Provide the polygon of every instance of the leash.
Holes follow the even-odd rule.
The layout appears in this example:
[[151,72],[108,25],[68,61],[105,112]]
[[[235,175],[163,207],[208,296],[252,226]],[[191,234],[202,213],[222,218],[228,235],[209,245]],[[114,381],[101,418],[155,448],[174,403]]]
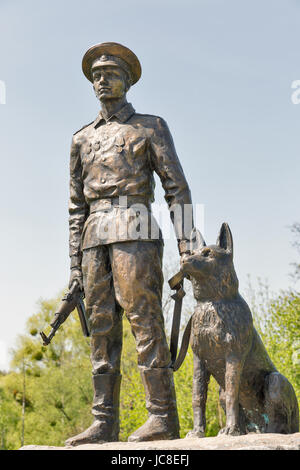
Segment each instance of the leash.
[[177,291],[170,297],[175,301],[174,308],[172,325],[170,345],[171,361],[171,367],[173,368],[174,372],[178,370],[182,364],[185,358],[188,349],[191,331],[191,323],[192,317],[190,317],[184,332],[180,349],[178,356],[177,355],[180,324],[182,308],[182,302],[185,295],[185,292],[183,288],[183,283],[184,277],[183,273],[179,272],[168,281],[171,289]]

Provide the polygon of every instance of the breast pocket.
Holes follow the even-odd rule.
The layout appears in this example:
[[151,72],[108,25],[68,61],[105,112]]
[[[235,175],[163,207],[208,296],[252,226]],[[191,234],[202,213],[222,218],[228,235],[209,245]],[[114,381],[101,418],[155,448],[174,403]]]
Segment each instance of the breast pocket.
[[132,152],[135,158],[145,153],[146,147],[146,138],[139,138],[138,140],[132,143]]

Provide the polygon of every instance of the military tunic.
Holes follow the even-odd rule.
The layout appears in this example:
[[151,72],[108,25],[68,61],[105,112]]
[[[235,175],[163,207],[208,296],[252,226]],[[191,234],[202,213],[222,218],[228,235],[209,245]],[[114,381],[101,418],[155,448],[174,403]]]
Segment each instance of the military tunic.
[[[131,207],[137,204],[148,208],[144,220],[151,215],[151,204],[154,200],[154,171],[159,175],[169,208],[177,204],[183,209],[191,206],[190,191],[174,147],[173,140],[165,122],[159,117],[135,113],[131,104],[127,104],[106,122],[101,112],[95,121],[74,134],[71,148],[69,221],[71,266],[82,265],[87,312],[91,334],[92,362],[94,374],[109,373],[118,374],[120,370],[120,358],[122,343],[122,311],[126,313],[136,340],[139,365],[143,367],[169,367],[170,355],[165,335],[162,308],[162,257],[163,245],[161,237],[153,237],[150,231],[142,231],[136,239],[130,236],[130,224],[135,217]],[[182,226],[183,218],[178,221],[173,219],[180,251],[184,251],[185,241],[189,235]],[[117,230],[111,230],[112,222],[117,226]],[[126,204],[119,203],[122,198],[126,199]]]
[[[150,206],[154,199],[154,171],[159,175],[169,208],[177,204],[182,208],[182,214],[191,208],[191,195],[182,168],[176,153],[171,135],[165,122],[159,117],[135,113],[131,104],[127,104],[106,122],[101,112],[95,121],[74,135],[71,148],[69,221],[70,231],[70,257],[80,256],[81,250],[103,244],[131,239],[127,225],[130,220],[130,214],[124,214],[124,208],[117,203],[110,205],[112,199],[127,197],[129,205],[133,202],[144,204],[150,212]],[[175,231],[179,241],[188,239],[189,233],[183,233],[182,220],[175,221]],[[111,226],[111,220],[117,221],[117,230],[100,233],[99,227]],[[148,240],[152,238],[150,231],[142,234],[139,239]],[[192,219],[184,231],[190,232]]]

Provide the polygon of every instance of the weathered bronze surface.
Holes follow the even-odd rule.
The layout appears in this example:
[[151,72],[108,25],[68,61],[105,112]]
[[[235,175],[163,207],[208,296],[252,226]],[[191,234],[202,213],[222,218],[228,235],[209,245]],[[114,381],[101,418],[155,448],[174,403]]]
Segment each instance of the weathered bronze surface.
[[[146,394],[146,404],[149,414],[149,420],[128,439],[135,441],[179,438],[179,425],[170,354],[166,340],[162,310],[162,265],[163,243],[159,229],[153,237],[147,222],[152,221],[151,204],[154,199],[154,184],[153,171],[158,174],[165,192],[165,198],[170,209],[176,204],[184,211],[185,205],[191,207],[190,191],[176,153],[171,135],[165,121],[157,116],[138,114],[126,99],[127,90],[140,78],[141,69],[138,59],[130,50],[116,43],[105,43],[93,47],[84,55],[83,70],[87,78],[92,81],[95,93],[101,104],[101,110],[95,120],[74,134],[71,149],[70,172],[70,195],[69,214],[71,271],[70,287],[75,280],[83,284],[86,298],[86,307],[91,337],[91,358],[93,370],[94,398],[92,412],[95,419],[91,427],[79,435],[69,439],[66,445],[118,440],[119,424],[120,363],[122,344],[122,314],[125,310],[135,338],[140,371]],[[178,241],[179,252],[184,257],[189,237],[182,225],[183,219],[177,219],[171,215]],[[140,225],[137,236],[132,236],[132,229],[138,216]]]
[[197,305],[192,320],[191,344],[194,356],[193,398],[194,427],[187,437],[205,437],[205,411],[208,385],[211,374],[220,386],[220,400],[226,415],[226,427],[219,432],[230,435],[237,435],[254,432],[281,433],[285,434],[299,432],[299,412],[296,396],[292,386],[286,378],[278,372],[271,360],[253,324],[252,316],[249,307],[238,291],[238,282],[233,263],[233,242],[231,232],[227,224],[223,224],[216,245],[206,246],[201,234],[197,231],[197,241],[194,245],[191,255],[183,261],[182,272],[190,277]]

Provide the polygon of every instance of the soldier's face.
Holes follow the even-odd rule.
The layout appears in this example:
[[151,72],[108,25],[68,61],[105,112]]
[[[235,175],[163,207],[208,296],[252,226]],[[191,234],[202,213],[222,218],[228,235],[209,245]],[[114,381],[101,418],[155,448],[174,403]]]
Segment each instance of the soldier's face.
[[104,67],[100,67],[93,72],[93,85],[96,95],[100,101],[112,100],[121,99],[126,94],[127,90],[127,85],[125,75],[122,69],[115,67],[106,66]]

